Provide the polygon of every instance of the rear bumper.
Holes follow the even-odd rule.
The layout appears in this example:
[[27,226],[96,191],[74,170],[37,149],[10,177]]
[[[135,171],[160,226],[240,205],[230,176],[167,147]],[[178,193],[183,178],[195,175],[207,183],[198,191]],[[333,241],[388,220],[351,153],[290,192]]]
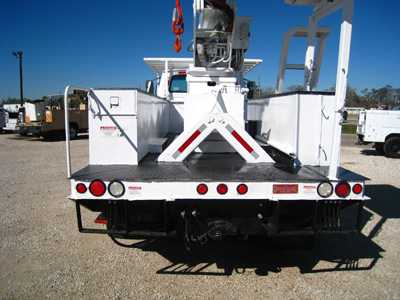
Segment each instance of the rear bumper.
[[40,134],[44,131],[43,130],[41,126],[29,125],[20,125],[22,124],[15,126],[15,130],[17,133],[24,134],[32,133],[35,134]]
[[[357,233],[362,229],[362,216],[364,201],[370,199],[366,196],[364,200],[326,201],[285,201],[251,200],[243,201],[229,200],[201,201],[193,199],[170,201],[129,201],[125,200],[113,201],[97,200],[79,200],[75,201],[79,232],[90,233],[107,234],[124,238],[145,238],[181,236],[186,238],[190,237],[194,242],[207,236],[217,240],[229,235],[237,236],[262,235],[270,237],[289,235],[309,235],[338,233],[342,234]],[[91,220],[82,220],[81,205],[92,211],[101,212],[104,217],[101,221],[101,228],[83,227],[83,224],[90,224]],[[352,212],[351,219],[348,215],[343,223],[341,216],[341,211],[351,206],[357,206]]]

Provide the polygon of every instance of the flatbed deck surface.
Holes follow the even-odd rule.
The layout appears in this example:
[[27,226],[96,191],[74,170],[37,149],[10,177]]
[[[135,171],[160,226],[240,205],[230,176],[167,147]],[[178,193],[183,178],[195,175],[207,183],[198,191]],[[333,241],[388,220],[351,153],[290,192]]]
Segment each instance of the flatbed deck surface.
[[[165,182],[178,181],[182,182],[199,181],[247,181],[264,181],[283,182],[316,181],[326,180],[327,167],[311,167],[305,166],[290,172],[287,167],[276,163],[247,163],[237,154],[193,154],[189,156],[187,160],[183,162],[167,163],[160,163],[154,162],[159,154],[149,154],[137,165],[90,165],[71,175],[71,179],[80,180],[92,180],[96,179],[109,180],[117,179],[121,180],[141,182]],[[340,169],[340,173],[346,174],[347,179],[359,179],[359,175],[344,169]]]

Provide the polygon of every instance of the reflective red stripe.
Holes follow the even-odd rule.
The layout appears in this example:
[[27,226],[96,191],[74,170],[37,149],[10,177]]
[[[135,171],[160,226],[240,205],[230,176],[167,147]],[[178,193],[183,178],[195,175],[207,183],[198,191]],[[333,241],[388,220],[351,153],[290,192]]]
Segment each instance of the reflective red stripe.
[[178,150],[181,154],[201,133],[199,130],[196,130],[189,138]]
[[254,151],[253,148],[240,136],[235,130],[231,132],[231,133],[245,149],[250,153],[252,153]]

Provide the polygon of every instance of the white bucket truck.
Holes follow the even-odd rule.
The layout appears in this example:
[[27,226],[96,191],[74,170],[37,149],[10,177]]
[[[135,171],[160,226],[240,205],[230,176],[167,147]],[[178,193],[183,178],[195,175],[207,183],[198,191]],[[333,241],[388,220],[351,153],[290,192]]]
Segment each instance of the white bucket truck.
[[400,110],[366,110],[364,111],[360,111],[359,116],[359,121],[357,129],[357,133],[359,141],[359,144],[365,144],[374,143],[374,148],[381,154],[383,154],[390,158],[400,158]]
[[[157,80],[146,82],[146,92],[138,89],[110,89],[88,88],[90,130],[89,147],[89,165],[76,172],[71,173],[71,158],[68,135],[67,140],[68,177],[71,183],[71,200],[75,201],[79,232],[109,234],[111,238],[143,239],[159,237],[183,237],[187,246],[194,241],[206,242],[209,238],[217,240],[230,236],[262,235],[266,237],[295,236],[312,237],[320,233],[340,232],[347,233],[360,231],[363,202],[369,199],[364,193],[366,178],[339,167],[342,117],[346,90],[354,0],[284,1],[296,5],[316,5],[308,26],[297,26],[286,33],[282,50],[276,95],[259,99],[251,99],[252,84],[247,84],[243,76],[259,64],[262,60],[246,60],[244,55],[249,46],[249,25],[252,18],[236,16],[236,1],[212,1],[194,0],[195,23],[192,59],[143,59],[157,73]],[[342,17],[336,93],[316,92],[325,40],[330,31],[327,27],[317,27],[318,20],[338,10],[342,10]],[[286,63],[290,38],[294,36],[307,37],[307,54],[302,68],[305,74],[305,91],[281,94],[285,69],[294,68]],[[81,206],[102,214],[95,221],[107,225],[103,228],[83,227]],[[357,204],[352,226],[342,227],[340,211]],[[71,89],[82,89],[68,85],[65,94]],[[69,123],[66,115],[66,131]]]

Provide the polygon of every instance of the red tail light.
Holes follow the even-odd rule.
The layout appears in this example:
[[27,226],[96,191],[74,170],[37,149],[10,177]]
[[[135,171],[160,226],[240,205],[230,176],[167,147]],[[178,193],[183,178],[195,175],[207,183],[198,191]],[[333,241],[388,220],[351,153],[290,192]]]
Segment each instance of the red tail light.
[[336,187],[335,191],[337,195],[337,196],[341,197],[345,197],[349,195],[351,189],[349,184],[347,182],[343,181],[341,183],[340,181]]
[[85,193],[87,191],[87,187],[82,183],[80,183],[76,185],[76,190],[80,193]]
[[105,193],[106,189],[105,183],[99,180],[96,180],[92,182],[89,187],[90,192],[95,196],[101,196]]
[[240,184],[237,188],[237,192],[242,195],[247,193],[248,189],[248,187],[244,184]]
[[198,185],[197,190],[198,193],[202,195],[206,194],[208,192],[208,188],[207,185],[203,184],[199,184],[201,185]]
[[218,184],[217,191],[218,193],[222,195],[226,194],[228,190],[227,186],[224,184],[220,184],[219,186]]
[[362,185],[358,184],[355,184],[353,187],[353,191],[355,194],[359,194],[361,193],[363,189]]

